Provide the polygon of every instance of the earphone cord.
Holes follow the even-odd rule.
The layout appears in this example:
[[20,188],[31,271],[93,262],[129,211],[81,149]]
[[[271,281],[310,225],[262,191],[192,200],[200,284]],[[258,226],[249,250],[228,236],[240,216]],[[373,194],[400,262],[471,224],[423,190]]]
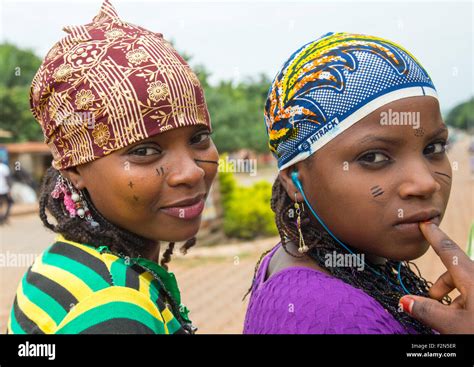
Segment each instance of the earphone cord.
[[[351,254],[355,255],[355,253],[347,246],[338,239],[329,229],[323,222],[316,213],[313,209],[306,197],[302,188],[302,186],[298,179],[294,177],[295,178],[294,182],[300,191],[305,202],[314,216],[323,227],[330,235],[333,239]],[[406,294],[410,294],[410,293],[405,286],[401,278],[401,269],[402,263],[400,260],[398,267],[398,272],[397,277],[401,288],[396,284],[395,284],[383,274],[374,269],[363,260],[365,266],[366,266],[375,274],[383,278],[394,287],[399,290],[401,290]]]

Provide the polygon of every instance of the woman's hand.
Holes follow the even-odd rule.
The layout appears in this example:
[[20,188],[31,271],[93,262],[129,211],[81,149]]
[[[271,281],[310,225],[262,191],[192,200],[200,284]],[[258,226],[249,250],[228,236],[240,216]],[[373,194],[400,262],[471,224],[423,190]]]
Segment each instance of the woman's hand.
[[[420,223],[421,231],[448,270],[431,286],[429,293],[430,298],[410,295],[400,298],[403,310],[426,325],[442,333],[474,334],[474,263],[459,246],[434,224],[429,222]],[[450,305],[444,305],[437,301],[441,299],[455,288],[461,293]]]

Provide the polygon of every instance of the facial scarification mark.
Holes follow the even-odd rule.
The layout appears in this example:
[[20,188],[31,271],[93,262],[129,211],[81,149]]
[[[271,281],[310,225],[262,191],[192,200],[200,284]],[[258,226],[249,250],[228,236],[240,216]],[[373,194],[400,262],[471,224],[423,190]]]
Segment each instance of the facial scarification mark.
[[451,176],[447,174],[440,172],[437,171],[433,172],[440,176],[441,180],[447,184],[450,182],[451,178]]
[[421,127],[419,128],[414,130],[414,135],[418,137],[420,137],[424,136],[425,132],[423,128]]
[[194,159],[196,163],[202,162],[203,163],[210,163],[218,165],[220,163],[217,161],[206,160]]
[[384,192],[382,188],[378,185],[377,185],[370,188],[372,195],[374,198],[379,196],[383,194]]

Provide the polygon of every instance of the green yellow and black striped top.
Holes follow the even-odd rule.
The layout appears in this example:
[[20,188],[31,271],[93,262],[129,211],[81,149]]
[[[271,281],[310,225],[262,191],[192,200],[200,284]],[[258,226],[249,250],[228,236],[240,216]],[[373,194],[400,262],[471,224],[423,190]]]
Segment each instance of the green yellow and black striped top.
[[19,285],[9,319],[7,332],[11,334],[39,334],[117,333],[161,334],[184,333],[184,329],[160,296],[160,285],[150,272],[124,259],[91,246],[69,241],[60,235],[55,243],[40,255],[26,273]]

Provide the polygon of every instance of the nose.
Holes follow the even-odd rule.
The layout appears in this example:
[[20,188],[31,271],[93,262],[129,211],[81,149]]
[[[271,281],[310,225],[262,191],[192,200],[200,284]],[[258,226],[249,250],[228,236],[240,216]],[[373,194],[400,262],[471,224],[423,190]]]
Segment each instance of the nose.
[[199,184],[205,176],[205,171],[199,166],[197,164],[192,156],[188,154],[181,154],[174,162],[172,171],[168,174],[167,181],[169,186],[174,187],[181,185],[187,186],[191,188]]
[[425,199],[431,197],[433,194],[441,189],[440,184],[436,180],[433,173],[425,162],[419,161],[413,163],[401,173],[402,178],[402,182],[399,186],[399,194],[402,199],[407,199],[411,197],[417,197]]

